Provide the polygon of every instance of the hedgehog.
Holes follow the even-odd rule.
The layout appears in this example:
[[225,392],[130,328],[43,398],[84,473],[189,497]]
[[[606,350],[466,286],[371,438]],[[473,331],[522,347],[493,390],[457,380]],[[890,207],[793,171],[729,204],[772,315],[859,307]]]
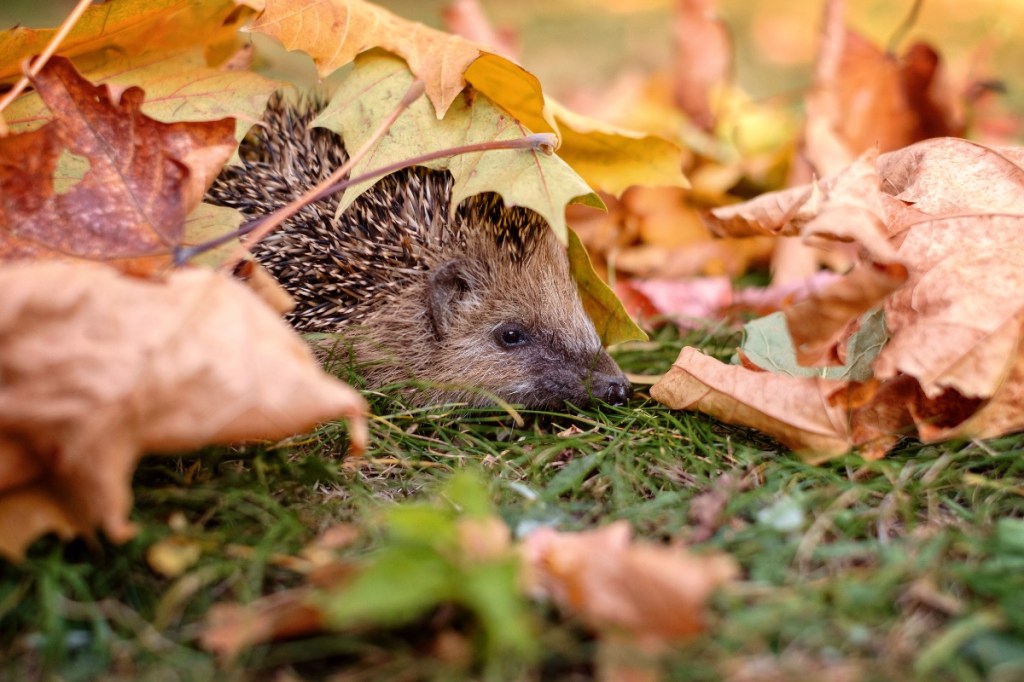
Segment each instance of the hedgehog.
[[[250,249],[255,257],[297,301],[287,320],[300,332],[338,332],[345,340],[369,389],[404,382],[412,404],[465,403],[479,406],[503,401],[531,408],[554,408],[568,403],[583,406],[595,399],[616,405],[626,402],[630,391],[628,380],[603,347],[571,277],[566,249],[540,215],[525,207],[507,207],[498,193],[471,196],[451,210],[452,174],[416,166],[381,178],[337,217],[338,193],[308,206]],[[227,167],[213,183],[206,200],[255,218],[281,207],[330,174],[348,158],[341,137],[327,129],[309,125],[324,105],[314,97],[290,103],[276,95],[270,102],[261,125],[255,127],[240,146],[241,164]]]

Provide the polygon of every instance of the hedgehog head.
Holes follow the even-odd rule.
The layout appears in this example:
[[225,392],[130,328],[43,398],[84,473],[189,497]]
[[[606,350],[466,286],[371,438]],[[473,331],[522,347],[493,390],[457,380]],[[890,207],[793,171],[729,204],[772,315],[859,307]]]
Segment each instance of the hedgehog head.
[[396,370],[407,369],[412,376],[430,379],[428,384],[414,398],[419,402],[463,401],[483,405],[496,398],[530,407],[556,407],[568,402],[581,406],[597,399],[616,404],[626,402],[630,384],[604,348],[585,310],[569,270],[566,251],[547,224],[534,213],[523,209],[494,208],[484,197],[462,214],[468,223],[459,229],[460,239],[457,248],[449,248],[422,273],[418,284],[407,289],[403,304],[394,305],[388,320],[367,320],[367,328],[378,335],[373,344],[390,348],[390,356],[403,365],[385,372],[396,378]]

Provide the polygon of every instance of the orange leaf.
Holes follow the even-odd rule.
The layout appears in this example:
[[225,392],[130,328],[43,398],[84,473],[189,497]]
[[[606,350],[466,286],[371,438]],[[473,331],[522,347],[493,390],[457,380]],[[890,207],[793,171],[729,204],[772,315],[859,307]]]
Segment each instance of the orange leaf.
[[280,639],[315,633],[322,630],[325,619],[321,609],[311,603],[312,590],[307,586],[279,592],[263,598],[249,605],[229,604],[215,604],[208,612],[205,626],[201,635],[201,642],[204,649],[211,651],[228,660],[235,658],[240,652],[254,645]]
[[101,527],[114,542],[128,539],[134,531],[126,519],[131,505],[130,480],[138,458],[150,451],[178,452],[211,443],[282,438],[330,418],[350,418],[355,452],[365,444],[364,401],[355,391],[322,372],[306,345],[243,285],[226,276],[203,270],[176,271],[163,283],[128,278],[98,264],[45,261],[0,265],[0,375],[0,449],[14,451],[16,465],[0,466],[0,528],[30,516],[37,521],[32,529],[19,535],[0,533],[0,554],[17,559],[35,536],[48,530],[88,536]]
[[631,542],[628,522],[618,522],[597,530],[578,533],[561,533],[549,528],[538,529],[526,537],[521,546],[532,591],[552,598],[563,610],[580,616],[592,627],[603,633],[625,636],[641,644],[665,644],[698,633],[703,629],[703,612],[705,603],[714,589],[735,577],[737,569],[731,558],[724,555],[694,556],[676,548]]
[[321,76],[326,76],[353,60],[360,53],[376,47],[385,49],[404,58],[413,74],[425,82],[427,95],[440,118],[465,85],[464,74],[469,65],[481,55],[480,47],[463,39],[396,16],[382,8],[362,0],[267,0],[266,8],[252,24],[250,29],[271,35],[289,50],[301,49],[312,57]]
[[753,427],[770,435],[791,449],[817,456],[844,454],[853,444],[847,416],[844,410],[829,405],[828,395],[846,386],[846,382],[812,378],[793,377],[751,370],[743,367],[724,364],[691,348],[685,348],[665,377],[651,388],[651,397],[674,409],[695,409],[728,423]]
[[[200,201],[205,190],[234,149],[233,119],[199,123],[161,124],[140,113],[143,90],[129,87],[116,102],[107,86],[97,87],[80,77],[68,60],[54,57],[32,82],[56,119],[34,132],[0,138],[0,259],[61,255],[94,260],[125,259],[125,269],[145,272],[157,266],[152,257],[168,257],[172,247],[182,241],[185,214]],[[83,157],[90,167],[81,180],[69,188],[55,189],[52,177],[62,154]]]

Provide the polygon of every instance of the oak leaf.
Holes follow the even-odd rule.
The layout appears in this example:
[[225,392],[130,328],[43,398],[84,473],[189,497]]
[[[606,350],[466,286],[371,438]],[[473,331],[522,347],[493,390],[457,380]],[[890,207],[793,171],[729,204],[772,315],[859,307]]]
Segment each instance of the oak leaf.
[[[0,139],[0,258],[59,256],[96,260],[122,260],[122,268],[147,272],[168,259],[172,247],[182,242],[184,216],[198,203],[210,182],[234,149],[234,122],[230,119],[201,123],[162,124],[141,114],[142,90],[132,86],[116,100],[107,86],[94,86],[79,76],[69,61],[57,56],[32,81],[56,119],[38,129]],[[54,173],[62,154],[83,158],[89,167],[83,177],[69,187],[54,187]]]
[[0,462],[0,554],[17,560],[35,537],[52,529],[64,537],[92,534],[100,528],[114,541],[125,541],[134,532],[127,518],[131,503],[130,480],[137,461],[146,452],[178,452],[211,443],[280,438],[331,418],[349,418],[356,452],[365,445],[365,401],[353,390],[322,372],[306,346],[281,320],[238,281],[206,270],[176,271],[164,281],[137,280],[97,263],[47,261],[0,265],[0,375]]

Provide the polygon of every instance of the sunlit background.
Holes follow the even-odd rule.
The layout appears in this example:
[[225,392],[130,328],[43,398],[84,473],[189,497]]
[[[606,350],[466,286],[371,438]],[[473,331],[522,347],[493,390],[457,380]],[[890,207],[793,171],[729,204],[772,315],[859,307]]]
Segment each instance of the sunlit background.
[[[673,0],[520,0],[514,3],[495,0],[480,0],[494,25],[512,30],[518,38],[522,63],[540,78],[547,92],[560,96],[589,92],[597,96],[628,72],[643,74],[666,70],[671,60]],[[924,0],[911,27],[901,30],[914,6],[913,0],[848,0],[848,23],[880,45],[899,53],[915,40],[925,40],[943,53],[953,84],[975,79],[1000,79],[1007,87],[1006,101],[1015,112],[1024,112],[1024,10],[1024,3],[1017,0]],[[738,84],[757,99],[769,98],[799,106],[800,92],[809,83],[824,0],[720,0],[721,13],[733,31],[737,55],[736,76]],[[5,0],[0,5],[0,30],[15,26],[50,26],[58,24],[75,2],[69,0]],[[441,11],[449,0],[382,0],[378,3],[404,16],[441,27]]]

